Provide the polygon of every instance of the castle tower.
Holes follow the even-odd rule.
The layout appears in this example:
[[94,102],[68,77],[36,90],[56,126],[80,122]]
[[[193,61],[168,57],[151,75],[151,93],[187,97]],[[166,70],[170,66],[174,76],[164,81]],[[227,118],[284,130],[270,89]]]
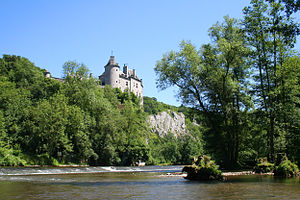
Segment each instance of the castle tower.
[[119,84],[119,80],[120,68],[116,62],[115,61],[114,56],[110,56],[110,58],[106,66],[105,66],[104,83],[106,85],[111,85],[113,88],[118,87]]
[[105,66],[105,70],[103,74],[99,76],[99,78],[102,82],[102,86],[107,85],[111,85],[112,88],[119,88],[123,93],[126,89],[133,93],[139,98],[141,99],[141,104],[143,104],[143,86],[142,79],[139,79],[136,73],[136,70],[134,69],[131,70],[127,65],[124,65],[123,70],[124,71],[121,71],[119,66],[115,61],[115,60],[114,56],[111,56],[108,63]]

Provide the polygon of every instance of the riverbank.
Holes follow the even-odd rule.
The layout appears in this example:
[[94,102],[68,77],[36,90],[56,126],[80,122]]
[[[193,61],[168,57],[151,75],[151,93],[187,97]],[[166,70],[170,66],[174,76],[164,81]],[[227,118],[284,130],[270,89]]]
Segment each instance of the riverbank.
[[[131,167],[109,166],[97,166],[79,165],[74,164],[72,165],[46,166],[36,165],[31,165],[20,167],[0,167],[0,175],[23,175],[46,174],[74,174],[97,173],[117,172],[121,173],[152,172],[156,172],[163,173],[157,176],[168,177],[186,177],[187,175],[186,173],[182,173],[181,171],[183,167],[182,165],[155,166]],[[274,173],[265,173],[257,174],[250,170],[245,171],[226,171],[221,173],[223,177],[235,176],[254,175],[272,175],[273,177]]]
[[[251,175],[255,175],[255,172],[251,171],[240,171],[238,172],[224,172],[223,171],[222,176],[226,177],[230,176],[234,176]],[[186,177],[187,174],[186,173],[178,172],[176,173],[168,173],[160,176],[172,177],[177,176],[182,177]],[[260,175],[274,175],[274,173],[260,173],[262,174],[257,174]]]

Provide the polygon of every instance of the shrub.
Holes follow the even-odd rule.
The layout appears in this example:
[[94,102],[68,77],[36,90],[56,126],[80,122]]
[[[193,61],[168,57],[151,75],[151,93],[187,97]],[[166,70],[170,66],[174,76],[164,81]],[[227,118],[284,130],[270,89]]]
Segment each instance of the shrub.
[[15,150],[17,149],[10,148],[6,146],[0,146],[0,166],[23,166],[27,163],[26,162],[22,157],[20,150]]
[[208,156],[202,155],[204,156],[199,156],[197,160],[195,160],[194,164],[191,166],[185,166],[182,170],[183,172],[187,172],[187,177],[185,178],[192,180],[223,180],[222,173],[219,169],[218,171],[218,165],[216,165],[214,161]]
[[281,162],[278,166],[275,167],[274,174],[275,176],[288,177],[293,177],[297,175],[299,171],[298,166],[294,163],[293,163],[285,156],[284,156]]
[[273,172],[274,168],[274,164],[267,161],[267,158],[259,158],[258,160],[257,158],[257,163],[255,167],[254,168],[254,172],[257,173],[266,173]]
[[55,158],[51,157],[51,165],[54,166],[59,166],[60,164],[59,163]]

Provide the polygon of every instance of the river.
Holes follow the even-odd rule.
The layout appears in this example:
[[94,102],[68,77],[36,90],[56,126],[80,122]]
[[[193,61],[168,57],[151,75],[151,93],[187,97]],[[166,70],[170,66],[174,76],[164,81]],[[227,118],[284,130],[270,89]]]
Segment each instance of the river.
[[85,199],[227,199],[281,199],[300,199],[300,178],[280,179],[269,176],[254,175],[242,176],[234,176],[228,177],[228,180],[221,182],[207,182],[189,181],[180,176],[168,175],[181,171],[182,166],[147,166],[145,167],[94,167],[60,168],[0,168],[0,200],[21,199],[27,200],[34,199],[70,199],[74,200]]

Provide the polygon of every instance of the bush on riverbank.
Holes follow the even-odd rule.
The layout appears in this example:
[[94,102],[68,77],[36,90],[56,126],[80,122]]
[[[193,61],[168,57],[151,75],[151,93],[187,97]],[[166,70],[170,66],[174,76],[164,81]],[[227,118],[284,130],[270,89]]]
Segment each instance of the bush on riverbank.
[[257,163],[255,167],[254,168],[254,172],[257,173],[268,173],[273,172],[274,168],[274,164],[267,161],[267,158],[259,158],[258,160],[257,158]]
[[274,174],[276,176],[288,177],[292,177],[296,176],[299,172],[298,166],[294,163],[293,163],[285,156],[284,156],[281,162],[278,166],[275,167]]
[[214,161],[208,156],[202,155],[204,156],[199,156],[198,158],[193,165],[189,166],[185,166],[182,170],[182,172],[187,172],[187,177],[185,178],[192,180],[223,180],[222,173],[218,168],[218,164],[217,166]]
[[27,163],[26,162],[22,157],[20,154],[20,151],[12,149],[13,148],[2,147],[0,144],[0,166],[23,166]]

